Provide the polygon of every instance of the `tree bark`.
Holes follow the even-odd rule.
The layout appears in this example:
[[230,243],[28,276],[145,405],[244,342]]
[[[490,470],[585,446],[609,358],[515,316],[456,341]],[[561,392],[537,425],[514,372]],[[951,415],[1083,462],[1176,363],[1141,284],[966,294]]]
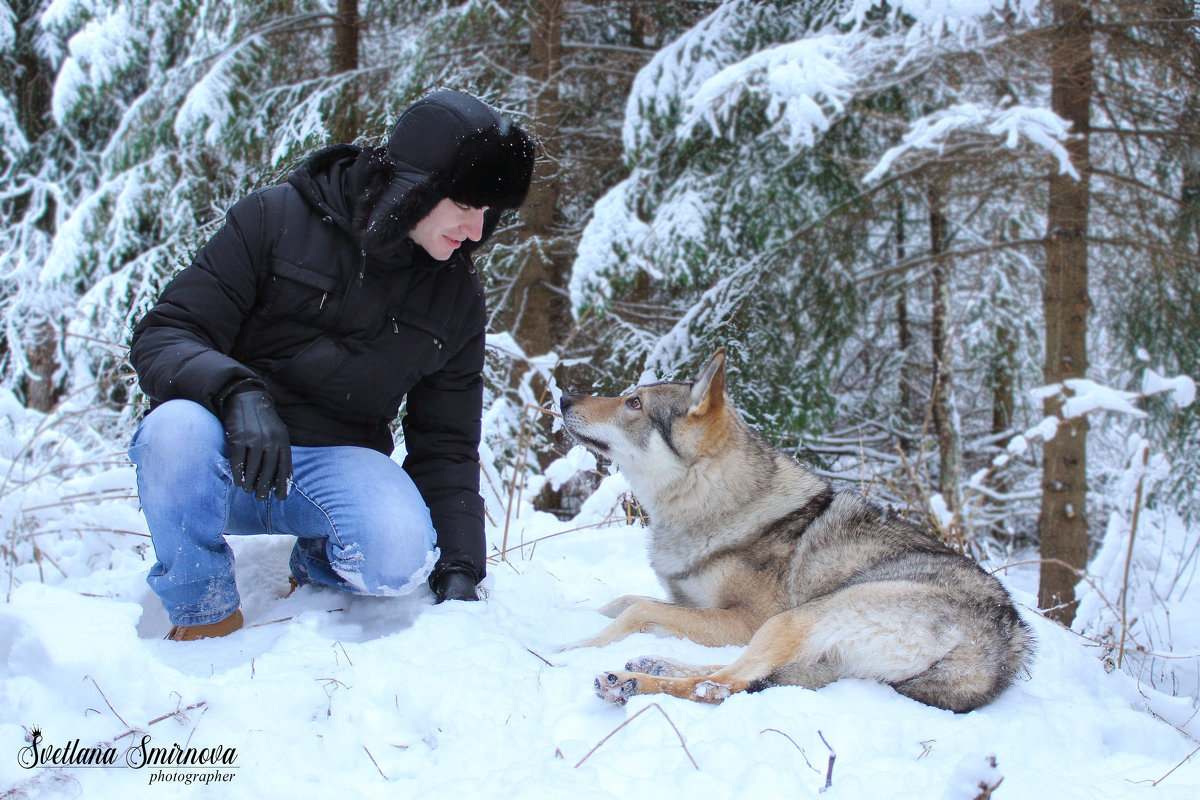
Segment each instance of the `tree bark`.
[[[35,2],[17,2],[12,4],[16,37],[14,52],[17,68],[10,78],[13,82],[17,123],[28,141],[35,142],[48,133],[52,127],[51,103],[55,73],[50,63],[40,54],[34,38],[37,30],[36,19],[40,13],[42,4]],[[26,407],[43,412],[51,411],[63,394],[63,385],[59,371],[59,331],[51,321],[44,318],[22,320],[21,335],[26,357],[26,370],[16,383],[19,393]],[[56,205],[53,193],[46,193],[44,206],[34,223],[38,229],[49,235],[54,234]],[[28,212],[31,195],[27,193],[14,199],[12,210],[18,218]],[[5,341],[2,349],[11,351],[11,346]]]
[[46,320],[34,326],[27,335],[31,339],[26,346],[27,370],[20,380],[20,388],[25,406],[44,413],[52,410],[63,394],[63,384],[58,372],[61,365],[58,355],[58,332],[53,324]]
[[647,34],[652,22],[648,13],[641,7],[641,3],[635,1],[630,4],[630,43],[633,48],[645,48]]
[[[997,324],[995,330],[996,351],[991,363],[992,421],[991,430],[993,434],[1001,434],[1011,429],[1015,409],[1014,390],[1015,359],[1014,350],[1016,343],[1008,324],[1002,321]],[[1011,319],[1013,310],[1010,304],[1006,303],[1000,308],[1001,318]]]
[[[16,35],[11,54],[16,67],[0,81],[11,88],[15,100],[14,109],[17,123],[27,141],[34,143],[53,129],[53,122],[51,104],[56,73],[52,64],[43,56],[35,39],[39,31],[37,19],[42,10],[42,3],[32,0],[20,0],[10,5],[14,13],[13,26]],[[48,234],[54,234],[57,203],[53,191],[44,194],[44,207],[34,223],[38,229]],[[24,217],[29,207],[31,192],[27,191],[11,201],[13,218]]]
[[[907,287],[902,284],[897,292],[896,305],[898,344],[901,352],[900,384],[899,388],[900,424],[903,432],[899,440],[901,451],[907,455],[913,451],[914,443],[908,434],[912,428],[914,416],[914,378],[912,366],[912,352],[913,336],[909,317],[908,296]],[[902,263],[907,257],[905,206],[903,199],[898,199],[896,206],[896,248],[895,257],[896,263]]]
[[[1072,124],[1073,138],[1065,145],[1078,178],[1056,172],[1050,176],[1044,300],[1045,346],[1044,379],[1046,386],[1086,375],[1087,367],[1087,318],[1089,313],[1087,236],[1090,201],[1089,123],[1093,91],[1092,16],[1085,4],[1076,0],[1059,0],[1054,3],[1055,27],[1051,34],[1051,110]],[[1042,561],[1039,585],[1039,605],[1052,618],[1069,626],[1076,612],[1075,585],[1087,561],[1088,537],[1086,510],[1086,446],[1088,425],[1084,417],[1064,421],[1044,449],[1043,490],[1039,523]],[[1061,396],[1045,400],[1044,414],[1061,417]]]
[[[953,400],[952,349],[951,332],[952,263],[950,259],[937,258],[933,263],[932,314],[932,342],[933,376],[932,416],[939,453],[938,490],[944,499],[948,508],[957,518],[959,510],[959,486],[961,471],[961,445],[957,416]],[[948,221],[945,212],[945,193],[940,178],[935,178],[928,192],[931,255],[936,256],[947,251]],[[953,537],[957,532],[957,525],[953,525],[954,530],[947,532]]]
[[[333,60],[333,75],[339,75],[357,70],[359,66],[359,42],[361,22],[357,0],[338,0],[335,27],[335,44]],[[353,142],[359,134],[358,93],[353,79],[349,79],[339,92],[338,106],[332,120],[331,135],[336,142]]]
[[19,0],[11,4],[15,17],[13,24],[17,39],[14,51],[18,68],[11,77],[15,84],[16,104],[15,111],[18,123],[29,141],[34,141],[51,127],[50,107],[55,75],[51,66],[40,54],[33,38],[37,30],[36,19],[41,13],[41,3]]
[[553,321],[558,298],[550,287],[557,285],[554,246],[555,241],[554,222],[560,194],[555,142],[561,112],[560,79],[562,67],[563,23],[563,0],[533,0],[530,4],[532,73],[539,86],[533,105],[532,132],[543,150],[542,157],[537,160],[530,195],[521,211],[522,243],[533,243],[526,250],[527,255],[518,275],[511,295],[515,317],[513,332],[518,343],[529,355],[542,355],[553,349],[556,343]]

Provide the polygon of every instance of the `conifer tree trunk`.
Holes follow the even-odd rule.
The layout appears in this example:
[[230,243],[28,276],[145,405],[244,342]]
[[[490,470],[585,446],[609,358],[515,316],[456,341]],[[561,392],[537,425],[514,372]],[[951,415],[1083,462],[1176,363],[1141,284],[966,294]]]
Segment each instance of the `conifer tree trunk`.
[[[1066,145],[1078,178],[1056,172],[1050,176],[1044,300],[1045,346],[1044,381],[1048,385],[1084,376],[1088,367],[1087,318],[1089,313],[1087,240],[1090,199],[1089,129],[1094,67],[1091,46],[1091,14],[1085,3],[1074,0],[1060,0],[1054,3],[1055,28],[1051,33],[1051,110],[1072,124],[1073,139]],[[1040,529],[1042,562],[1039,585],[1039,606],[1063,624],[1070,624],[1075,616],[1077,572],[1086,566],[1088,538],[1086,514],[1086,445],[1088,426],[1084,418],[1062,422],[1056,435],[1045,444]],[[1046,399],[1043,412],[1049,416],[1061,416],[1061,398]]]
[[63,393],[62,378],[58,374],[60,363],[58,356],[59,333],[56,327],[50,321],[43,321],[34,326],[31,330],[26,344],[27,372],[20,382],[25,405],[29,408],[44,412],[52,410]]
[[640,2],[635,1],[630,4],[630,43],[633,48],[645,48],[647,29],[650,23],[650,18]]
[[533,106],[532,132],[544,151],[537,161],[530,193],[521,213],[523,241],[537,240],[538,246],[529,249],[528,257],[516,279],[512,297],[516,317],[513,332],[519,344],[530,356],[548,353],[556,344],[553,320],[557,298],[550,287],[562,282],[555,280],[554,221],[559,198],[559,179],[554,142],[557,133],[561,109],[560,87],[563,43],[563,0],[531,0],[529,8],[531,29],[531,52],[534,78],[539,85]]
[[[359,67],[359,42],[361,23],[357,0],[338,0],[335,27],[335,45],[333,61],[333,75],[356,71]],[[358,97],[352,78],[341,90],[339,100],[339,107],[333,118],[331,134],[335,142],[353,142],[360,133],[359,128]]]
[[[913,441],[907,434],[912,429],[914,401],[912,359],[913,334],[909,318],[908,297],[907,288],[902,285],[897,293],[896,306],[898,344],[903,358],[900,376],[900,423],[904,432],[899,439],[899,445],[904,455],[913,451]],[[895,259],[897,263],[902,263],[907,256],[907,238],[904,200],[898,198],[896,206],[896,248]]]
[[[562,109],[560,86],[563,62],[563,0],[529,0],[531,74],[538,85],[532,108],[531,131],[541,150],[536,161],[530,192],[521,210],[521,241],[534,244],[525,250],[525,259],[514,280],[510,302],[513,314],[511,328],[514,337],[527,355],[544,355],[553,350],[559,341],[555,310],[562,302],[551,287],[562,285],[561,270],[556,264],[557,237],[554,226],[560,195],[558,162],[562,155],[556,142]],[[556,509],[562,506],[562,490],[554,490],[548,482],[534,504],[540,509]],[[555,457],[554,451],[564,451],[564,431],[549,435],[554,443],[550,451],[539,451],[536,456],[543,468]],[[548,400],[545,384],[540,376],[534,376],[530,387],[541,401]],[[512,385],[519,385],[524,376],[519,366],[511,375]],[[550,418],[542,415],[535,422],[550,428]]]
[[[38,2],[15,2],[11,8],[16,13],[12,23],[17,34],[14,51],[15,59],[19,67],[12,76],[15,87],[17,123],[27,141],[35,142],[52,127],[51,102],[55,73],[51,65],[39,52],[34,39],[37,15],[43,10]],[[24,320],[22,336],[27,368],[17,384],[26,407],[44,412],[51,410],[62,395],[63,387],[59,369],[59,328],[51,320],[43,318],[36,320]],[[37,227],[47,234],[53,234],[55,225],[55,197],[51,192],[47,197],[45,210],[36,221]],[[25,198],[19,198],[16,204],[18,210],[24,212]]]
[[952,266],[949,259],[935,257],[947,250],[948,222],[945,213],[945,193],[940,178],[935,178],[928,192],[931,254],[936,258],[933,262],[932,320],[933,382],[932,415],[939,454],[938,489],[951,512],[958,514],[959,500],[958,491],[961,469],[961,446],[956,413],[954,408],[950,328],[951,324]]
[[52,65],[39,54],[36,44],[33,40],[37,16],[41,11],[41,4],[32,0],[18,0],[10,5],[15,16],[12,23],[17,35],[14,50],[15,59],[19,67],[11,77],[15,84],[17,101],[15,111],[18,123],[27,140],[34,141],[49,129],[52,122],[50,107],[55,75]]
[[[996,324],[995,333],[996,348],[991,367],[992,409],[992,423],[991,430],[993,434],[1001,434],[1011,429],[1015,407],[1014,392],[1015,359],[1013,354],[1016,343],[1006,320]],[[1003,320],[1012,319],[1013,308],[1007,303],[999,310]]]
[[[989,366],[992,401],[991,433],[1003,437],[994,443],[1003,448],[1010,441],[1015,409],[1014,388],[1016,369],[1015,353],[1017,345],[1010,323],[1015,317],[1016,313],[1011,303],[1003,302],[996,306],[997,321],[994,332],[995,350]],[[998,539],[1011,534],[1009,527],[1003,522],[1006,517],[1007,502],[999,498],[988,496],[983,501],[995,509],[996,522],[991,525],[991,535]],[[991,477],[993,489],[1000,494],[1007,494],[1011,488],[1011,481],[1008,473],[1002,470]]]

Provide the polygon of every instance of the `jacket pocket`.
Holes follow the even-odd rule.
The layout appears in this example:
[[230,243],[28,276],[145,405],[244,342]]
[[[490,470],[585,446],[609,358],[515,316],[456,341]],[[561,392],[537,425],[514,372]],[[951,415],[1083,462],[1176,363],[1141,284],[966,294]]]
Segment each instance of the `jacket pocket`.
[[268,263],[268,274],[264,312],[274,319],[294,319],[305,322],[327,324],[336,318],[336,312],[342,298],[336,278],[273,256]]
[[449,357],[447,342],[448,333],[445,324],[408,308],[393,307],[388,310],[387,334],[395,339],[390,349],[399,352],[405,370],[411,374],[413,383],[423,377],[440,369]]

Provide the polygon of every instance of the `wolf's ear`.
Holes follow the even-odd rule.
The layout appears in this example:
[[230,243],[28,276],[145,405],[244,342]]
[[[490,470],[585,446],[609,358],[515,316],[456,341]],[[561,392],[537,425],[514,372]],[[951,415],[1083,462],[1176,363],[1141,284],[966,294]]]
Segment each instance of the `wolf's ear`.
[[726,349],[722,346],[714,353],[692,385],[690,399],[689,417],[699,417],[721,408],[724,402]]

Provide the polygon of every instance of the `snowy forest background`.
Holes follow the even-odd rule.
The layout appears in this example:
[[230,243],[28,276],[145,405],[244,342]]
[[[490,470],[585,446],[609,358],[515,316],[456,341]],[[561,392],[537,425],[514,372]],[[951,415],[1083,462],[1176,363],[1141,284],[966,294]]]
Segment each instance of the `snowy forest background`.
[[[491,316],[482,468],[495,558],[509,554],[509,523],[522,502],[559,517],[562,536],[606,473],[572,450],[551,414],[561,388],[616,393],[645,380],[689,377],[718,345],[729,348],[731,393],[750,422],[797,459],[906,513],[993,568],[1022,564],[1038,572],[1039,607],[1086,637],[1098,657],[1164,692],[1198,701],[1200,635],[1180,622],[1194,598],[1200,531],[1200,412],[1192,401],[1200,349],[1200,29],[1193,0],[773,0],[646,2],[639,0],[428,0],[6,0],[0,7],[0,382],[0,555],[7,594],[26,581],[58,582],[74,568],[55,558],[64,544],[85,541],[95,554],[145,548],[143,528],[114,526],[114,503],[137,515],[127,484],[96,479],[127,467],[123,450],[144,405],[125,357],[131,327],[242,193],[280,180],[309,151],[337,140],[380,145],[400,109],[441,86],[471,90],[520,121],[541,144],[533,192],[481,257]],[[612,513],[637,514],[627,497]]]

